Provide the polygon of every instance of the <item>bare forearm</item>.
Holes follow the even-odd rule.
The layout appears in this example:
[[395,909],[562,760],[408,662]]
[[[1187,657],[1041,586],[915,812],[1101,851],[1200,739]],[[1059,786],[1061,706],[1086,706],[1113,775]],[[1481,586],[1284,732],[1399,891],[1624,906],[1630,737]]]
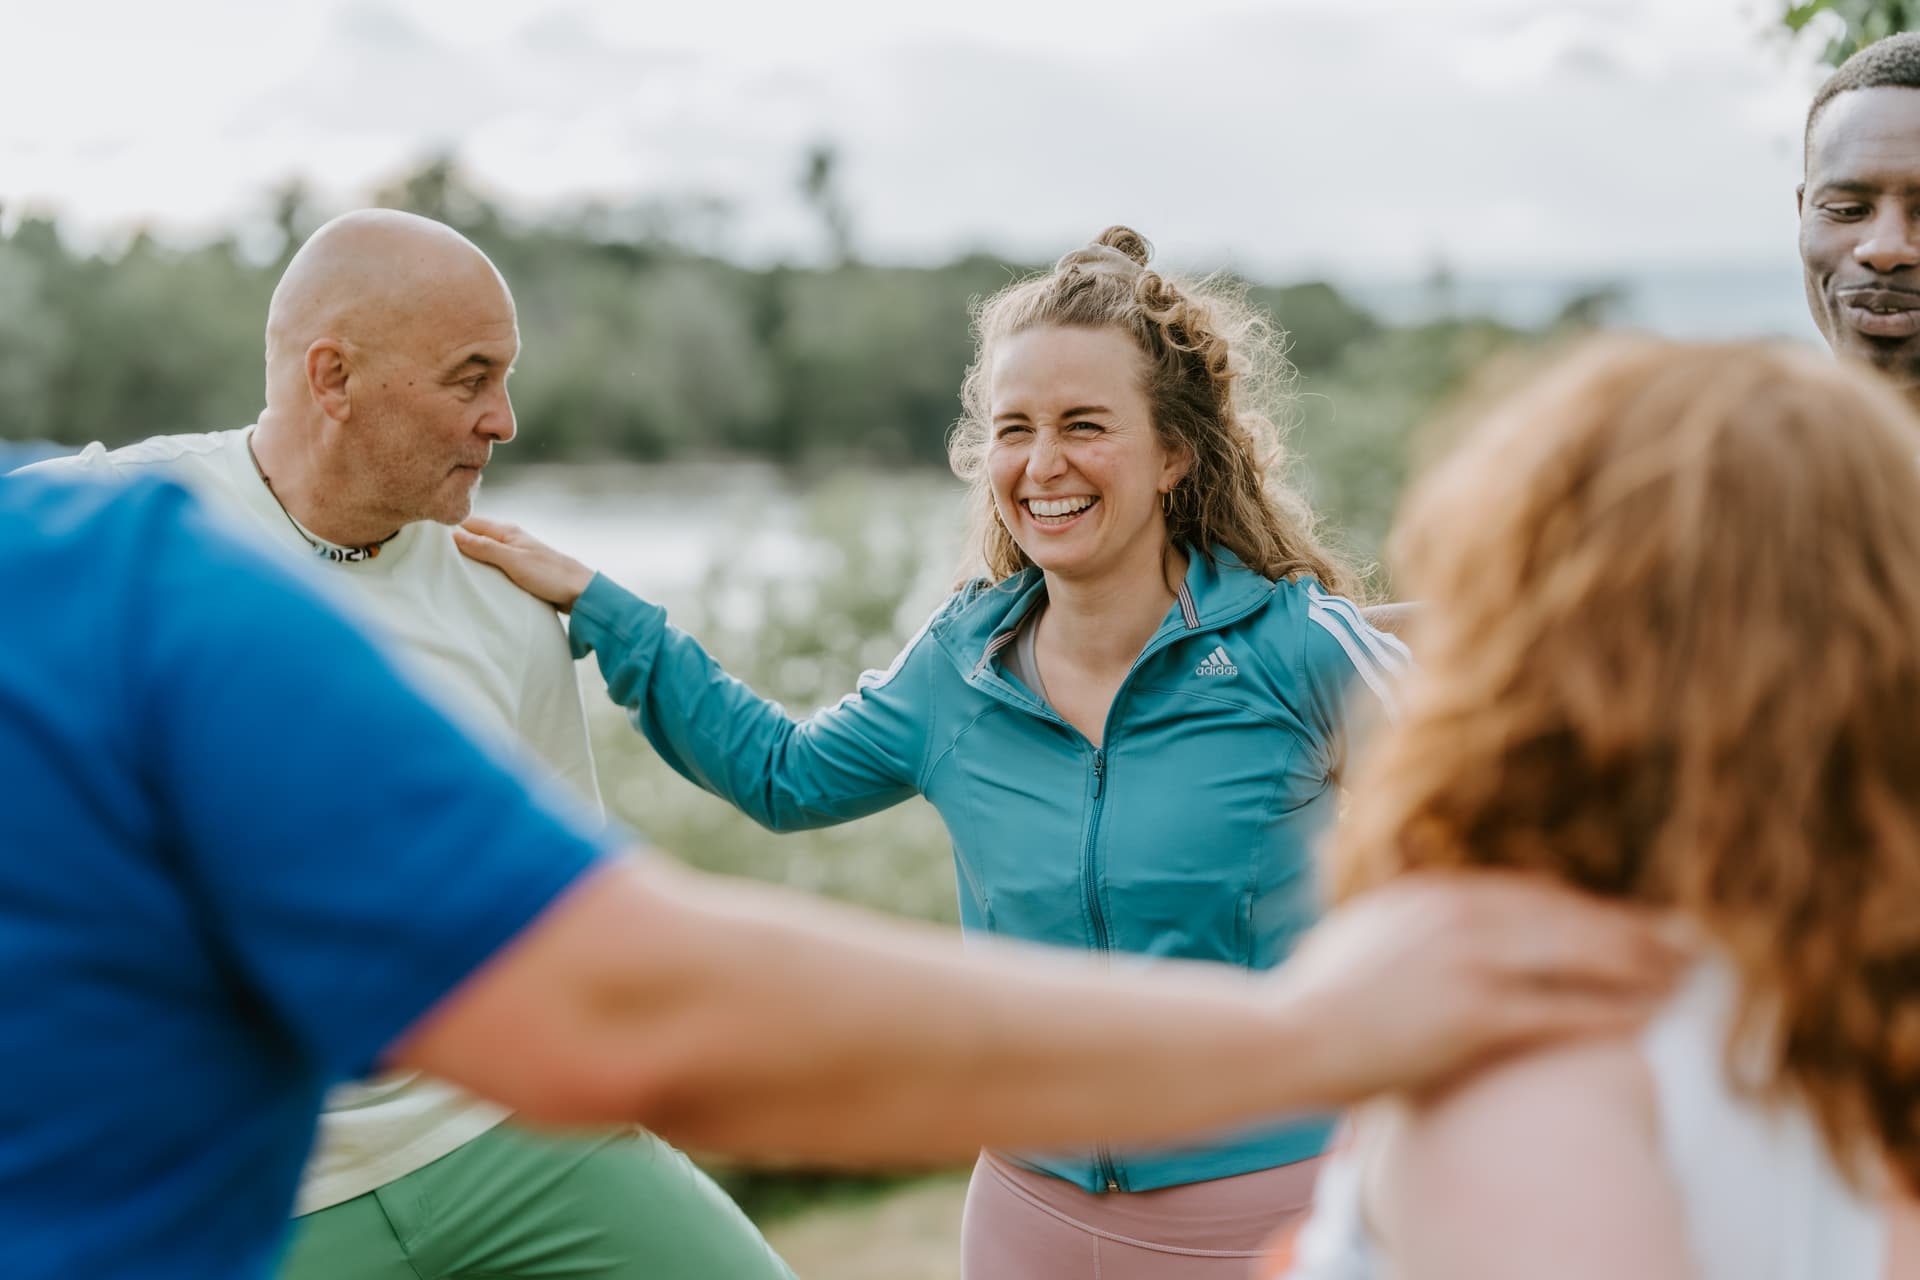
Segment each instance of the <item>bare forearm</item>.
[[924,1162],[963,1154],[979,1144],[1044,1146],[1091,1139],[1153,1140],[1449,1079],[1474,1060],[1561,1034],[1630,1031],[1658,998],[1683,957],[1637,917],[1514,877],[1411,877],[1344,908],[1313,931],[1279,973],[1257,976],[1209,965],[1104,963],[1096,957],[980,941],[964,949],[953,931],[893,921],[791,892],[691,873],[662,862],[621,862],[592,873],[395,1043],[393,1061],[445,1077],[551,1123],[581,1124],[636,1119],[696,1145],[744,1153],[849,1162]]
[[1164,965],[1115,977],[1089,957],[1036,948],[974,944],[964,954],[949,931],[883,920],[796,894],[678,875],[660,888],[676,906],[676,995],[640,1043],[675,1045],[679,1061],[643,1119],[669,1136],[709,1149],[846,1161],[922,1161],[966,1154],[983,1143],[1041,1145],[1102,1137],[1150,1140],[1313,1104],[1304,1071],[1291,1076],[1283,1065],[1294,1035],[1273,996],[1244,974],[1216,966]]
[[825,1162],[924,1163],[963,1156],[983,1144],[1030,1145],[1171,1137],[1326,1101],[1274,986],[1227,967],[1171,964],[1111,973],[1093,956],[1015,945],[962,945],[953,930],[893,921],[786,890],[699,875],[658,861],[604,869],[572,893],[400,1045],[398,1062],[441,1075],[552,1124],[637,1120],[673,1139],[714,1151]]

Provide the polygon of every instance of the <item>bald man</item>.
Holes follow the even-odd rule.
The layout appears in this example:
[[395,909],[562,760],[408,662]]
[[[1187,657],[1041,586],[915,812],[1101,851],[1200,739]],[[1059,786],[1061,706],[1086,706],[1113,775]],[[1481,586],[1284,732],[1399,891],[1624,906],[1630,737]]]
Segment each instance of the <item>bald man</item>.
[[[187,483],[247,538],[309,562],[334,599],[389,643],[393,658],[475,739],[507,755],[527,754],[599,812],[582,702],[563,631],[553,611],[456,551],[448,526],[466,518],[494,446],[512,441],[516,427],[506,383],[520,347],[513,296],[487,256],[448,226],[401,212],[365,209],[322,226],[293,257],[271,299],[266,331],[266,407],[253,425],[216,433],[161,436],[116,451],[94,444],[77,456],[31,469],[125,476],[156,473]],[[296,1205],[300,1218],[283,1275],[292,1280],[429,1279],[435,1275],[647,1277],[651,1280],[790,1276],[741,1212],[679,1152],[636,1130],[571,1142],[531,1136],[503,1122],[508,1112],[428,1077],[395,1074],[332,1095]],[[311,781],[351,806],[358,779],[381,768],[382,742]]]

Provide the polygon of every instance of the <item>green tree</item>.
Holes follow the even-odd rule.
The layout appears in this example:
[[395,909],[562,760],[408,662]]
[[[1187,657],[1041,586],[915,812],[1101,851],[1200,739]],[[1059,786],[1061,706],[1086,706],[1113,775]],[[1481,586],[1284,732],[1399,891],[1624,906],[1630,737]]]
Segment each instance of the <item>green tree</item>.
[[818,142],[809,147],[804,155],[798,186],[804,200],[821,222],[833,265],[842,266],[852,263],[854,256],[854,237],[851,211],[842,192],[840,153],[831,142]]
[[1286,334],[1286,356],[1304,374],[1312,375],[1333,368],[1347,349],[1378,334],[1382,327],[1378,319],[1346,298],[1325,282],[1308,282],[1281,287],[1251,286],[1248,301],[1269,311],[1274,323]]
[[480,242],[498,229],[501,220],[498,209],[473,185],[452,152],[443,152],[429,158],[416,170],[379,189],[374,196],[374,205],[404,210],[447,223]]
[[1824,15],[1839,19],[1843,27],[1829,40],[1822,53],[1823,61],[1836,66],[1862,47],[1890,35],[1915,29],[1920,23],[1920,0],[1808,0],[1803,3],[1786,3],[1781,21],[1789,31],[1797,34]]

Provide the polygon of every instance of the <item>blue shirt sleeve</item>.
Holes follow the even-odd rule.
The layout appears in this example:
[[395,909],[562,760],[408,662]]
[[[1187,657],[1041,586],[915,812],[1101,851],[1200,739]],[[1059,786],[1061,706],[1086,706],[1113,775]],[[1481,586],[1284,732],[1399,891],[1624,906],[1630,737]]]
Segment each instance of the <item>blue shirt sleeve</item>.
[[1301,658],[1301,685],[1306,695],[1306,709],[1324,745],[1323,764],[1328,775],[1338,777],[1344,770],[1353,735],[1397,716],[1399,688],[1412,664],[1412,656],[1401,640],[1370,625],[1356,604],[1309,581],[1304,584],[1307,620]]
[[616,841],[594,821],[560,806],[466,738],[408,686],[373,645],[288,572],[227,539],[181,490],[156,484],[128,499],[142,503],[135,584],[127,593],[122,684],[135,763],[152,797],[160,849],[171,859],[215,946],[265,1010],[334,1077],[364,1074],[402,1031],[546,908]]

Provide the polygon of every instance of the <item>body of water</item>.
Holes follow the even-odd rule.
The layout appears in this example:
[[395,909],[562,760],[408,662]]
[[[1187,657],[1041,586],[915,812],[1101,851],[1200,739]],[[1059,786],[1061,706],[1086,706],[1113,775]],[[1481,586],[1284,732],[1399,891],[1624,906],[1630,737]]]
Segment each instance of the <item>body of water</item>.
[[[925,613],[950,586],[959,562],[963,520],[960,482],[935,470],[895,472],[851,468],[804,480],[765,463],[608,464],[604,466],[541,464],[519,467],[484,486],[476,507],[481,515],[511,521],[637,593],[675,609],[702,598],[704,604],[729,610],[731,624],[750,621],[756,591],[812,581],[842,569],[847,538],[860,537],[879,550],[907,550],[923,565],[902,609]],[[717,579],[727,585],[721,593],[708,590]]]
[[1559,275],[1463,276],[1445,279],[1336,282],[1337,289],[1385,320],[1406,325],[1448,314],[1489,316],[1520,327],[1534,327],[1550,321],[1571,298],[1603,288],[1618,290],[1619,304],[1608,312],[1608,323],[1682,339],[1781,338],[1820,342],[1808,313],[1800,265],[1790,251],[1776,261],[1746,265],[1686,267]]

